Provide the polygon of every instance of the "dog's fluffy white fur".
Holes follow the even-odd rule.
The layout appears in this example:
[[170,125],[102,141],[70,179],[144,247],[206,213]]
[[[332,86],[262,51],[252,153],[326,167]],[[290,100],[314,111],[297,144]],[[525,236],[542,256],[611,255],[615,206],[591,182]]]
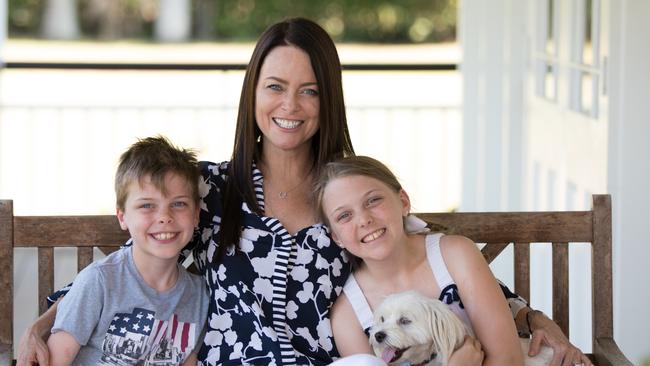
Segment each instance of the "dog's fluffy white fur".
[[[398,365],[408,361],[413,365],[446,365],[449,358],[455,349],[462,344],[466,335],[473,335],[472,331],[444,304],[438,300],[426,297],[413,290],[389,296],[381,303],[374,313],[374,324],[370,332],[370,342],[375,354],[390,365]],[[541,353],[534,358],[528,357],[528,339],[522,339],[522,351],[525,357],[525,364],[529,366],[549,365],[552,359],[553,351],[547,347],[543,347]]]

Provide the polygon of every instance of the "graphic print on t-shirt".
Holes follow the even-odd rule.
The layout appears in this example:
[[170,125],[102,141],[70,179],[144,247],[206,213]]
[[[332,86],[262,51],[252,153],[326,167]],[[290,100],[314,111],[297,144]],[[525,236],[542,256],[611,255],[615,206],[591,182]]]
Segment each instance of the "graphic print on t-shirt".
[[178,316],[174,314],[167,320],[160,320],[155,318],[155,312],[140,308],[134,308],[132,313],[116,313],[113,317],[102,346],[103,354],[98,365],[152,365],[163,366],[180,365],[187,357],[196,343],[195,335],[196,323],[178,322]]

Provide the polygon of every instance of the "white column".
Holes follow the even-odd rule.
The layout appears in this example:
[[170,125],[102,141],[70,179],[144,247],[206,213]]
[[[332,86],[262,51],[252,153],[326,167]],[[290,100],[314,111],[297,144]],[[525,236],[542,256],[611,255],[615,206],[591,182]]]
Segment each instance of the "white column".
[[80,36],[77,19],[77,4],[75,0],[47,0],[45,6],[43,17],[42,29],[41,30],[44,37],[50,39],[66,39],[64,40],[76,39]]
[[647,332],[650,327],[650,319],[647,315],[650,308],[650,286],[647,280],[650,276],[650,197],[650,142],[650,105],[647,100],[650,93],[650,73],[647,68],[650,63],[650,49],[647,44],[650,31],[650,2],[643,0],[611,1],[611,27],[608,90],[610,102],[608,191],[612,194],[613,212],[613,249],[614,331],[617,342],[624,354],[636,365],[642,365],[644,360],[650,359],[650,343],[647,339]]
[[525,5],[522,1],[504,0],[484,1],[466,0],[461,3],[459,14],[459,32],[463,55],[461,65],[463,80],[463,186],[461,210],[522,210],[523,160],[522,153],[523,123],[523,99],[525,70]]
[[178,42],[188,40],[191,35],[191,5],[189,0],[160,0],[159,5],[159,13],[154,25],[154,33],[156,40],[164,42]]

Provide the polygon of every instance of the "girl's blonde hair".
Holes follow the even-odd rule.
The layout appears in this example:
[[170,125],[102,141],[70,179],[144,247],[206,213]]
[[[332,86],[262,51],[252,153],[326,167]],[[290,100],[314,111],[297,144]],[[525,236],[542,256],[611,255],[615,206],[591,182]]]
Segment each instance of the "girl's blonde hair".
[[329,225],[327,218],[323,211],[322,201],[325,188],[332,180],[343,177],[354,176],[364,176],[376,179],[385,184],[397,193],[403,188],[393,173],[384,164],[377,160],[366,156],[350,156],[327,163],[321,170],[321,174],[315,184],[314,191],[318,212],[325,224]]

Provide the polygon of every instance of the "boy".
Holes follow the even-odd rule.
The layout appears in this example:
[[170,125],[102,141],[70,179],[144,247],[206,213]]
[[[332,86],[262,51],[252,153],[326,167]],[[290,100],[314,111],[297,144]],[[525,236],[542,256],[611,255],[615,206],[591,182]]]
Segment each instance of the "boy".
[[59,303],[56,318],[48,344],[51,365],[150,365],[196,365],[196,353],[201,343],[200,335],[207,316],[207,295],[202,278],[188,273],[178,262],[179,252],[191,239],[199,218],[198,168],[194,152],[176,148],[165,137],[152,137],[138,141],[121,155],[115,179],[117,215],[121,228],[129,231],[133,244],[111,254],[103,260],[93,263],[78,274],[70,291]]

